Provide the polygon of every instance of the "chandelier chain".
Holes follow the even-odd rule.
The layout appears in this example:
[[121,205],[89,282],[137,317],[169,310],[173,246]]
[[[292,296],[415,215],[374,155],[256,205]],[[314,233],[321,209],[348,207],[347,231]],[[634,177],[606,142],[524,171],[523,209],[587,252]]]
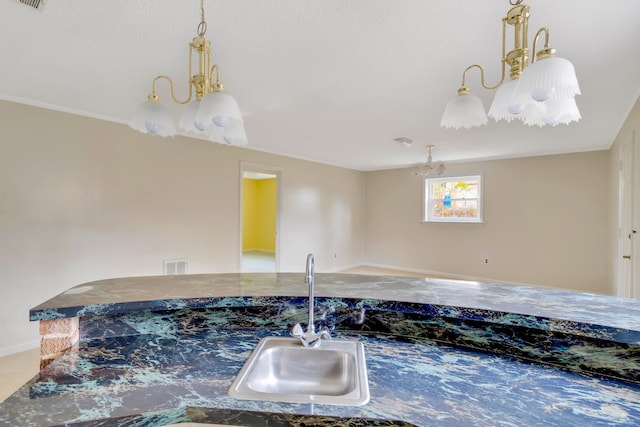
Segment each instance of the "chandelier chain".
[[198,25],[197,29],[197,33],[201,38],[205,35],[207,28],[207,24],[205,20],[204,0],[201,0],[201,6],[200,10],[201,14],[201,21]]

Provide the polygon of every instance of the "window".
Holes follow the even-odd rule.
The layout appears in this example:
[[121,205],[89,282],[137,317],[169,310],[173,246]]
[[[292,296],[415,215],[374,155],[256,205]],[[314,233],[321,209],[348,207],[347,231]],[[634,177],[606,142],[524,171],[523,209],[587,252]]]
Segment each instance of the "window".
[[425,179],[425,199],[424,220],[432,222],[482,222],[482,175],[469,176]]

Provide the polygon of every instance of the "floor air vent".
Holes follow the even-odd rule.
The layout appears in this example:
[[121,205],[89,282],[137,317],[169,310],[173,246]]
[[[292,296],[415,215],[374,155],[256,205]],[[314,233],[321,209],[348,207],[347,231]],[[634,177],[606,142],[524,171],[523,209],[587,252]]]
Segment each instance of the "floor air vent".
[[43,0],[19,0],[20,2],[24,4],[32,7],[36,9],[38,9],[45,5]]

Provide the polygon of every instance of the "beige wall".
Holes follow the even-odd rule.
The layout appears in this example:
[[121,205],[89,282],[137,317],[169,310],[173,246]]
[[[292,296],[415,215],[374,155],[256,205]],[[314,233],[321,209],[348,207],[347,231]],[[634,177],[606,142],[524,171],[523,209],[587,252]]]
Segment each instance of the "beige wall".
[[[619,172],[620,150],[623,145],[635,139],[635,180],[636,180],[634,197],[635,203],[634,208],[640,205],[640,148],[639,144],[640,126],[640,99],[639,97],[623,125],[609,151],[609,168],[610,172],[609,179],[609,190],[610,224],[608,236],[608,244],[610,248],[610,261],[613,271],[614,283],[618,283],[618,274],[617,267],[622,255],[618,250],[618,223],[619,207],[618,203],[619,187]],[[636,215],[633,222],[637,228],[640,223],[640,208],[634,209]],[[637,243],[640,236],[635,237]],[[637,252],[635,256],[640,256]]]
[[[28,322],[28,310],[69,287],[89,281],[112,277],[162,274],[163,259],[188,258],[190,273],[238,271],[239,254],[240,162],[245,161],[280,168],[282,190],[280,244],[280,271],[303,271],[307,252],[315,253],[318,271],[332,271],[360,264],[363,255],[364,175],[360,172],[182,137],[156,138],[140,134],[123,125],[0,101],[0,292],[0,324],[5,325],[0,343],[0,355],[31,347],[38,338],[37,325]],[[248,135],[256,140],[260,135]]]
[[480,162],[448,164],[447,175],[485,174],[485,224],[446,224],[422,223],[422,181],[403,169],[365,173],[187,138],[155,138],[132,132],[127,126],[0,101],[0,321],[6,327],[0,342],[0,356],[32,346],[38,338],[37,326],[27,321],[27,310],[71,286],[100,278],[162,274],[162,260],[187,257],[190,273],[238,271],[240,166],[243,161],[281,169],[280,271],[303,271],[306,252],[315,253],[318,271],[333,271],[361,264],[445,273],[464,278],[482,278],[607,293],[613,293],[617,206],[617,148],[640,124],[640,108],[637,104],[610,151]]
[[448,164],[446,176],[484,174],[484,224],[422,223],[423,181],[405,169],[370,172],[366,174],[366,194],[365,261],[372,265],[430,271],[470,278],[484,278],[515,283],[523,283],[605,293],[613,293],[607,236],[609,216],[609,160],[607,151],[466,163]]

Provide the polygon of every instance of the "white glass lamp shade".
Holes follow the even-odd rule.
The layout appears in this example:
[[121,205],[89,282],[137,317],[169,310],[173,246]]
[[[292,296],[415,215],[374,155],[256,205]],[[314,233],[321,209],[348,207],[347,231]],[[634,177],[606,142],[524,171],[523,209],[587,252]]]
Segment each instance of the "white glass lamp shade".
[[525,94],[530,96],[535,101],[540,102],[544,102],[550,99],[571,98],[581,93],[573,64],[566,59],[553,56],[547,58],[541,59],[529,66],[523,73],[518,81],[518,85],[516,89],[516,94]]
[[441,120],[441,126],[447,128],[452,128],[456,129],[463,128],[478,127],[487,123],[487,117],[482,102],[479,97],[472,94],[459,94],[448,102]]
[[415,167],[411,170],[412,175],[417,176],[428,176],[432,168],[428,168],[425,164],[420,164]]
[[443,174],[446,170],[446,166],[441,162],[436,168],[432,165],[427,163],[428,164],[421,164],[413,168],[411,172],[413,176],[425,176],[423,177],[429,176],[433,173],[439,176]]
[[530,101],[530,97],[521,95],[515,96],[515,90],[517,86],[517,80],[510,80],[499,87],[495,95],[491,106],[488,115],[490,117],[496,121],[504,120],[509,122],[515,118],[523,120],[523,113],[527,107],[527,105]]
[[207,131],[200,135],[206,135],[206,137],[209,141],[221,144],[224,143],[224,129],[216,126],[211,125]]
[[197,119],[201,101],[196,100],[189,103],[184,110],[179,123],[180,128],[190,134],[205,138],[213,142],[220,143],[224,143],[224,129],[213,125],[212,121],[199,121]]
[[197,116],[197,121],[202,122],[209,121],[219,127],[225,128],[229,126],[233,120],[242,120],[239,107],[237,101],[231,96],[223,92],[211,92],[203,97],[200,103],[200,107]]
[[197,118],[200,105],[200,100],[195,100],[188,103],[184,109],[179,122],[179,127],[185,132],[196,135],[205,135],[213,125],[210,121],[198,121]]
[[168,109],[156,101],[149,100],[140,104],[137,108],[134,116],[129,123],[130,127],[142,133],[148,133],[165,137],[175,135],[176,131],[172,116]]
[[537,103],[540,107],[536,110],[527,110],[528,115],[525,119],[524,123],[530,126],[536,125],[541,126],[549,125],[554,126],[561,124],[568,124],[575,121],[579,121],[581,117],[579,110],[576,103],[575,98],[563,98],[557,99],[553,98],[544,103]]
[[246,130],[244,126],[244,122],[241,120],[232,120],[230,124],[224,131],[224,142],[231,145],[240,146],[244,146],[248,144],[248,139],[246,134]]

